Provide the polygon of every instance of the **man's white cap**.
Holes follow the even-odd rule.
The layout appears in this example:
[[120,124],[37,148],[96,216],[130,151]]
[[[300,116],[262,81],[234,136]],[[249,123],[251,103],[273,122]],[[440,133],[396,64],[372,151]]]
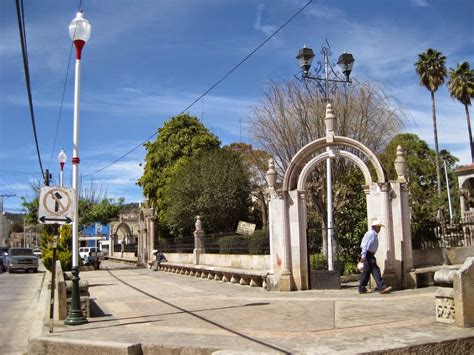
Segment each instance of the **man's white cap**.
[[371,226],[378,226],[385,227],[378,218],[373,218],[372,221]]
[[155,249],[151,252],[153,253],[157,253],[158,251],[159,250]]

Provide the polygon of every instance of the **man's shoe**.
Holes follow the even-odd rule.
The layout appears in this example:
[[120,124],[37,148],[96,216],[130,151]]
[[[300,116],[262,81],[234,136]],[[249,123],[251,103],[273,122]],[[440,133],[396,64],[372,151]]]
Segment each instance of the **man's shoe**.
[[386,287],[380,291],[380,294],[387,294],[391,292],[392,288],[393,287],[390,286]]
[[359,294],[373,293],[373,290],[371,289],[361,289],[363,290],[359,290]]

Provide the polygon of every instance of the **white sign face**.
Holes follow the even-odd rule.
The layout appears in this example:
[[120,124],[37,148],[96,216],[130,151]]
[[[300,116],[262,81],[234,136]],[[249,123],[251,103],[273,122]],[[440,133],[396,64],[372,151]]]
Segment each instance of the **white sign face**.
[[38,219],[42,224],[68,224],[72,223],[74,215],[74,209],[75,205],[74,200],[74,191],[72,188],[56,187],[43,187],[41,189],[39,202]]
[[256,224],[251,223],[242,221],[239,221],[236,233],[250,236],[253,235],[254,232],[256,227]]

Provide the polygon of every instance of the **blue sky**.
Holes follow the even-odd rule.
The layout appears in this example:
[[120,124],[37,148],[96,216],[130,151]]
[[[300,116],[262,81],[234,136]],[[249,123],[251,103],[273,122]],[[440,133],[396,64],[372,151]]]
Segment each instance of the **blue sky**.
[[[83,52],[81,85],[80,168],[84,187],[93,182],[103,187],[111,198],[125,197],[128,203],[142,200],[141,189],[134,184],[143,172],[139,164],[146,158],[142,146],[119,162],[98,173],[92,174],[129,151],[154,133],[170,117],[179,113],[309,1],[288,0],[82,0],[84,15],[92,24],[92,35]],[[404,131],[417,134],[433,147],[430,92],[420,86],[413,66],[418,54],[430,47],[440,50],[447,58],[448,68],[467,60],[474,66],[474,2],[470,0],[416,0],[328,1],[314,0],[305,10],[220,85],[188,111],[197,117],[226,144],[242,140],[252,144],[247,129],[251,106],[259,102],[267,81],[292,78],[299,70],[294,56],[304,43],[318,52],[326,37],[331,45],[334,63],[342,51],[352,52],[356,60],[352,75],[356,78],[381,84],[405,112],[407,120]],[[23,0],[33,98],[42,164],[52,172],[54,184],[59,181],[59,167],[56,156],[63,147],[69,157],[65,170],[65,185],[71,185],[71,169],[73,117],[74,57],[70,63],[67,81],[66,76],[71,45],[67,28],[79,6],[80,0]],[[9,212],[20,212],[20,196],[32,197],[31,180],[41,178],[29,113],[15,5],[14,0],[0,0],[0,194],[17,194],[4,200],[4,209]],[[460,164],[470,164],[470,157],[464,107],[450,98],[445,86],[436,93],[440,148],[447,148],[460,159]],[[60,108],[65,81],[66,88],[61,115]]]

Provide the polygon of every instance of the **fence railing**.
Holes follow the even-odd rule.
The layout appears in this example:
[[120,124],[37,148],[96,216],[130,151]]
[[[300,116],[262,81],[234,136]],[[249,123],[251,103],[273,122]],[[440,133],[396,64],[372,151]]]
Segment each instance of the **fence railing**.
[[[207,254],[240,254],[263,255],[270,254],[268,230],[263,232],[256,232],[251,236],[247,236],[234,233],[225,233],[207,234],[202,237],[202,246]],[[172,240],[160,240],[159,244],[155,245],[155,248],[161,250],[165,253],[193,253],[194,247],[194,236],[188,236],[178,239]]]
[[448,247],[457,247],[472,246],[474,243],[473,237],[474,231],[474,218],[466,218],[457,223],[446,223],[442,225],[434,222],[429,225],[425,225],[424,231],[426,232],[419,236],[414,236],[412,245],[414,249],[428,249]]
[[[123,244],[123,251],[126,252],[136,252],[138,249],[138,245],[136,244]],[[122,250],[122,245],[120,244],[114,244],[114,253],[120,253]]]

